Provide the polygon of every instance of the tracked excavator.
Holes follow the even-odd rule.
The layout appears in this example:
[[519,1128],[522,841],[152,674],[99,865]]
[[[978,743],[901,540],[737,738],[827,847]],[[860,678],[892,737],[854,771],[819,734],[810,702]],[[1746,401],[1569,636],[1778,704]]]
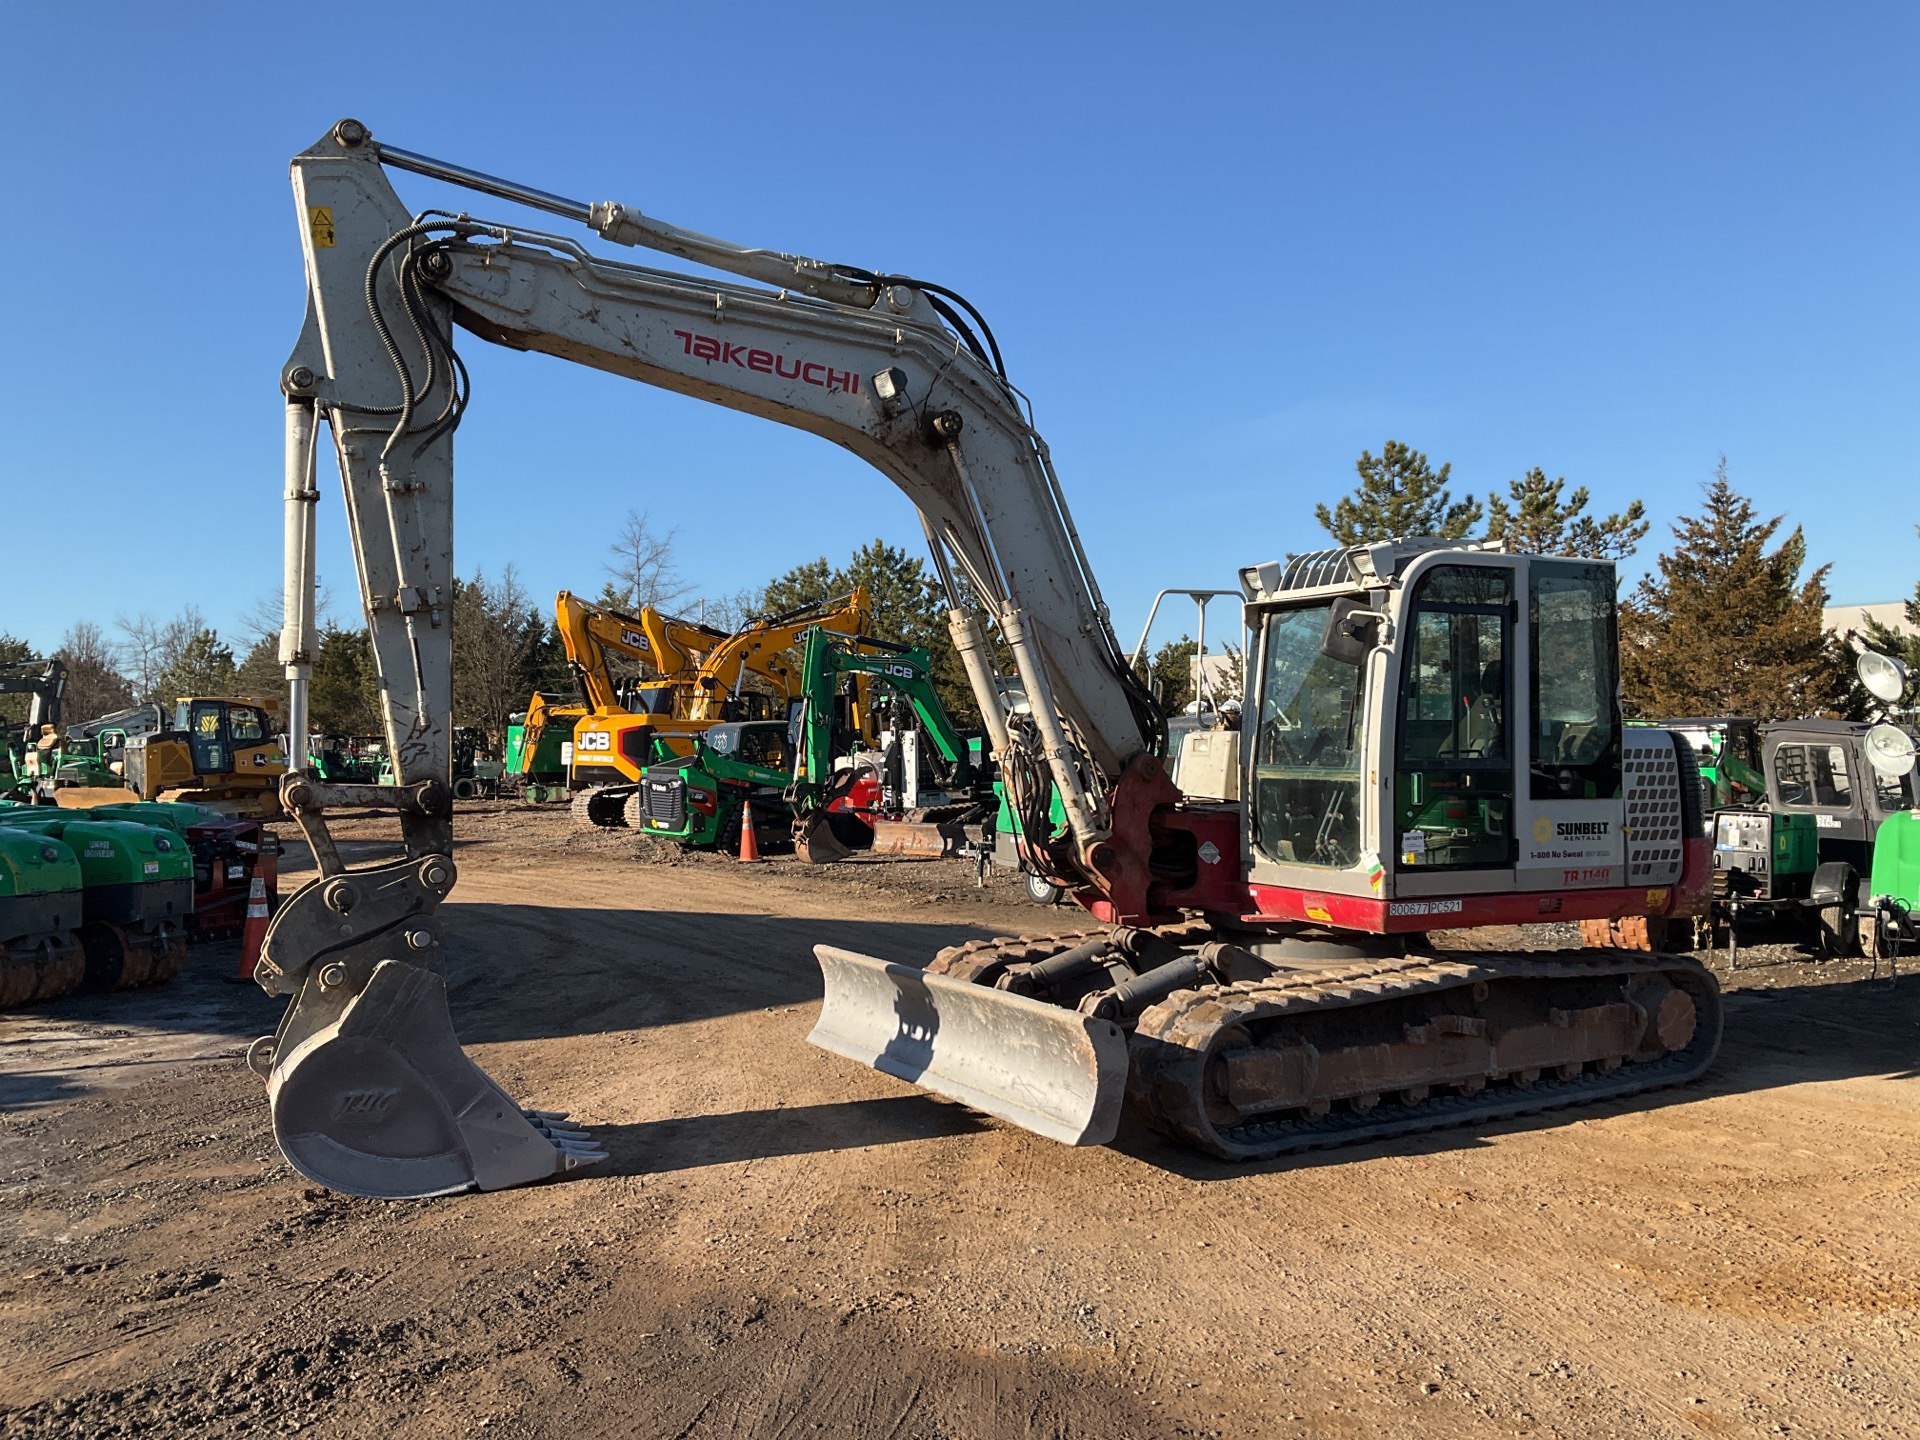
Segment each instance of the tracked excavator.
[[[571,774],[574,818],[580,823],[607,827],[636,826],[644,773],[651,762],[692,752],[694,739],[711,726],[729,720],[785,718],[786,701],[798,687],[798,673],[786,654],[809,628],[823,624],[865,625],[872,607],[863,586],[848,594],[803,605],[780,614],[753,618],[736,632],[726,632],[646,611],[630,617],[582,601],[563,590],[556,599],[556,620],[570,664],[590,707],[574,728]],[[640,709],[622,699],[607,663],[608,650],[646,663],[660,673],[655,683],[639,688]]]
[[[685,708],[675,702],[676,687],[697,672],[701,660],[726,638],[725,631],[667,616],[650,606],[633,615],[587,601],[561,589],[555,599],[555,625],[584,706],[567,721],[571,738],[567,767],[570,781],[580,787],[573,797],[575,817],[581,823],[616,824],[632,781],[630,773],[643,768],[654,757],[654,717]],[[651,675],[646,682],[624,690],[613,673],[612,656],[621,656],[645,666]],[[529,707],[529,722],[538,711],[544,722],[549,712],[538,697]],[[580,725],[588,723],[593,739],[581,742]]]
[[[397,148],[344,119],[291,165],[307,278],[307,319],[280,376],[287,422],[286,631],[292,733],[304,734],[314,637],[315,434],[323,417],[333,432],[397,774],[393,786],[331,785],[293,774],[283,791],[322,872],[275,914],[256,973],[264,989],[292,1000],[276,1033],[251,1046],[283,1152],[310,1179],[357,1194],[415,1196],[536,1181],[600,1158],[590,1136],[551,1111],[523,1109],[463,1054],[432,962],[441,947],[440,906],[455,883],[449,798],[453,439],[469,397],[454,332],[571,361],[821,435],[871,464],[912,499],[950,605],[950,626],[1037,869],[1072,893],[1096,924],[1077,933],[959,946],[918,967],[820,946],[825,995],[814,1043],[1068,1144],[1110,1140],[1126,1104],[1147,1123],[1215,1155],[1248,1159],[1620,1096],[1700,1075],[1716,1053],[1722,1014],[1712,974],[1688,958],[1622,951],[1442,953],[1424,942],[1431,929],[1665,913],[1690,902],[1708,875],[1690,750],[1666,733],[1620,723],[1611,566],[1415,540],[1322,550],[1243,568],[1248,665],[1238,803],[1186,800],[1168,779],[1164,715],[1128,667],[1050,457],[980,312],[942,284],[723,242],[611,202],[585,203]],[[393,171],[434,177],[730,278],[614,260],[554,230],[403,205]],[[397,811],[406,858],[349,870],[329,837],[326,813],[343,804]],[[1025,708],[1003,709],[981,612],[1011,655]]]

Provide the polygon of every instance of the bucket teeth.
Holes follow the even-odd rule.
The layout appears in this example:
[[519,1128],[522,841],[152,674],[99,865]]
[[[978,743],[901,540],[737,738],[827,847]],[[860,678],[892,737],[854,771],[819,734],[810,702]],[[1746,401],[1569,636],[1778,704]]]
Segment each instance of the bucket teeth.
[[532,1126],[553,1144],[559,1155],[558,1169],[568,1171],[604,1161],[610,1157],[586,1128],[560,1123],[566,1119],[566,1112],[523,1110],[523,1114]]

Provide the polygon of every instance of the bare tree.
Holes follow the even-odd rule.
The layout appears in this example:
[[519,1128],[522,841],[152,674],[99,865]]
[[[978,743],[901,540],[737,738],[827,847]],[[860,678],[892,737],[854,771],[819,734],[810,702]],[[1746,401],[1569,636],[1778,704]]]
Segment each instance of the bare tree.
[[122,636],[115,649],[118,666],[132,686],[137,703],[170,702],[174,697],[161,694],[165,674],[176,666],[196,637],[208,628],[202,613],[190,604],[175,617],[162,623],[145,611],[134,617],[118,616],[115,623]]
[[502,742],[507,714],[524,708],[541,675],[549,640],[547,623],[531,602],[510,564],[495,583],[478,570],[470,581],[456,581],[452,608],[454,712],[459,723],[484,729],[491,743]]
[[715,597],[705,597],[686,603],[682,612],[686,617],[717,629],[731,632],[743,628],[748,621],[763,612],[761,592],[750,589],[742,589],[732,594]]
[[610,590],[618,595],[620,607],[634,610],[648,606],[669,610],[691,595],[695,587],[680,574],[673,559],[677,530],[659,534],[652,529],[647,514],[629,510],[622,529],[609,547],[612,558],[605,568],[611,578]]
[[68,675],[64,706],[69,722],[84,721],[127,708],[135,703],[131,686],[115,665],[113,650],[99,624],[81,619],[73,623],[62,638],[57,653],[67,667]]

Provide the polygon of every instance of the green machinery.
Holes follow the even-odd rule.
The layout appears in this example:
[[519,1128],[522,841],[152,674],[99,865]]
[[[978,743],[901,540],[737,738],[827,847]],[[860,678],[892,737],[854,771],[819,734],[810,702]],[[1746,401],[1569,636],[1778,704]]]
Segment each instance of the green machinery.
[[107,790],[126,787],[124,776],[128,742],[164,730],[167,722],[158,705],[148,704],[131,707],[66,727],[55,778],[56,787]]
[[138,814],[148,806],[109,807],[108,812],[15,805],[0,809],[0,866],[6,873],[0,888],[0,932],[5,932],[5,971],[0,976],[0,1003],[11,1005],[48,998],[76,988],[115,989],[169,980],[184,963],[189,922],[195,906],[195,857],[181,827]]
[[[955,728],[933,685],[928,651],[867,636],[848,636],[817,627],[807,633],[803,654],[797,760],[788,793],[796,852],[807,863],[826,863],[846,857],[851,848],[834,830],[831,817],[837,810],[871,833],[871,847],[881,853],[935,857],[955,853],[965,843],[964,822],[979,771],[977,746]],[[885,741],[869,764],[846,752],[861,742],[842,717],[851,709],[855,694],[864,680],[868,710],[885,717]],[[939,794],[921,794],[919,737],[924,735],[932,748],[928,759]]]
[[306,751],[306,767],[308,772],[329,783],[376,784],[383,767],[383,740],[377,735],[316,735],[308,736]]
[[[664,758],[647,768],[645,784],[628,802],[630,827],[689,845],[727,847],[737,836],[745,803],[771,818],[791,818],[797,854],[812,864],[843,858],[861,840],[891,854],[953,854],[959,828],[955,811],[971,804],[977,746],[954,727],[932,685],[927,651],[865,636],[848,636],[816,627],[805,638],[798,707],[789,721],[729,722],[709,727],[689,755]],[[886,744],[868,748],[855,723],[855,695],[864,690],[871,711],[889,715]],[[919,737],[923,733],[931,743],[930,761],[941,793],[919,793]]]
[[78,858],[66,844],[33,830],[3,823],[14,811],[0,811],[0,1008],[9,1008],[35,1000],[50,998],[74,989],[84,977],[86,967],[78,936],[83,910],[83,880]]
[[[1810,921],[1823,954],[1890,954],[1914,935],[1909,915],[1920,889],[1920,842],[1915,839],[1914,731],[1896,724],[1809,720],[1767,725],[1760,734],[1759,807],[1723,807],[1712,815],[1714,906],[1737,932],[1746,915]],[[1890,706],[1903,695],[1908,677],[1897,661],[1870,652],[1860,658],[1861,675],[1870,692]]]
[[0,664],[0,694],[23,694],[28,696],[28,707],[23,722],[5,727],[3,733],[4,755],[0,755],[0,795],[26,799],[50,793],[58,760],[56,741],[67,675],[66,667],[59,659],[29,659]]
[[89,989],[114,989],[164,981],[176,975],[186,959],[187,924],[194,907],[194,860],[187,842],[168,828],[120,818],[100,818],[92,811],[32,807],[37,813],[10,812],[6,824],[63,844],[77,857],[82,881],[82,922],[78,933],[86,964],[81,982]]
[[[1020,871],[1028,897],[1033,903],[1050,906],[1059,902],[1066,892],[1027,864],[1021,855],[1019,819],[1007,795],[1004,782],[997,779],[993,782],[994,819],[991,843],[993,865]],[[1066,832],[1067,821],[1063,804],[1057,792],[1049,790],[1049,836],[1056,839]]]
[[1702,814],[1709,815],[1717,809],[1758,803],[1766,792],[1761,760],[1759,727],[1751,717],[1718,717],[1628,721],[1628,725],[1667,730],[1684,736],[1694,749],[1703,789]]
[[1885,817],[1875,840],[1866,910],[1859,918],[1861,949],[1877,960],[1883,956],[1896,961],[1898,956],[1920,950],[1920,812],[1904,811]]
[[730,847],[738,841],[746,804],[753,803],[764,818],[787,815],[786,791],[792,781],[793,747],[786,721],[721,722],[707,728],[690,753],[655,763],[646,768],[644,784],[625,800],[628,827],[695,848]]
[[511,714],[507,726],[502,788],[535,804],[569,799],[568,772],[574,724],[588,709],[571,697],[551,692],[538,692],[527,711]]
[[[500,762],[483,756],[484,732],[477,727],[459,726],[453,730],[451,789],[455,799],[473,799],[489,789],[497,794],[501,775]],[[373,765],[372,783],[387,786],[395,785],[395,771],[391,754],[369,751],[368,756]]]

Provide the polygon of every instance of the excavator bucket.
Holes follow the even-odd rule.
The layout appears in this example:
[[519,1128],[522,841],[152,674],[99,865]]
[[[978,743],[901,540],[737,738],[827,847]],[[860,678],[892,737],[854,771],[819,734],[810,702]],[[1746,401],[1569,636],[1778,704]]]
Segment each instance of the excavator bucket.
[[1128,1066],[1127,1038],[1116,1024],[1020,996],[823,945],[814,947],[825,985],[824,1004],[809,1043],[1057,1141],[1075,1145],[1108,1144],[1117,1131]]
[[335,1191],[377,1198],[421,1198],[472,1189],[494,1190],[528,1183],[607,1158],[581,1130],[566,1126],[562,1113],[523,1110],[462,1051],[452,1024],[442,978],[402,962],[382,961],[362,989],[330,1022],[312,1027],[282,1053],[279,1046],[298,1030],[308,991],[296,998],[279,1035],[257,1042],[248,1062],[266,1077],[275,1136],[288,1160],[307,1178]]
[[792,836],[796,855],[803,863],[814,865],[832,864],[845,859],[854,852],[834,834],[828,821],[828,813],[822,808],[795,820]]

